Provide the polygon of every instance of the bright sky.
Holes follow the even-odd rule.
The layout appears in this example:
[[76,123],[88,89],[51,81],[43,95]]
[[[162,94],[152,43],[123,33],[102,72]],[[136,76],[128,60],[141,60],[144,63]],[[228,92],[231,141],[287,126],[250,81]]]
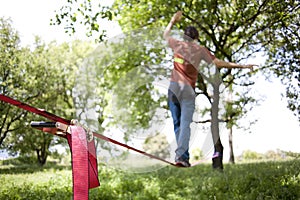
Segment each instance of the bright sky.
[[[249,149],[255,151],[264,153],[268,150],[274,150],[279,149],[289,151],[300,152],[300,148],[299,144],[300,138],[300,127],[296,117],[286,107],[286,100],[281,97],[281,94],[284,93],[284,88],[279,81],[267,82],[262,78],[258,78],[254,87],[256,94],[266,96],[265,101],[248,114],[249,118],[243,119],[245,121],[252,119],[258,119],[257,123],[251,127],[251,133],[240,130],[234,130],[233,136],[234,150],[237,156],[243,151]],[[34,41],[34,35],[41,36],[44,41],[48,42],[55,40],[59,42],[71,40],[61,27],[55,26],[50,26],[50,20],[54,15],[54,10],[58,10],[63,1],[59,0],[28,0],[24,1],[18,0],[0,0],[0,17],[11,18],[13,22],[13,27],[20,33],[21,39],[21,43],[25,45],[30,44]],[[120,30],[116,24],[108,25],[108,34],[112,36],[117,33],[120,33]],[[223,144],[225,147],[225,152],[228,152],[228,141],[227,130],[221,130]],[[249,62],[261,65],[263,64],[262,59],[255,59]],[[76,37],[84,39],[84,33]]]

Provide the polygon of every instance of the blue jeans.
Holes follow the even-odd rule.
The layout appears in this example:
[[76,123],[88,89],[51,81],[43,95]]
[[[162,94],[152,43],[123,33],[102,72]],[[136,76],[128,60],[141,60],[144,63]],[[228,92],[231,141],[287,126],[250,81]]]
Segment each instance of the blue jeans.
[[189,142],[191,133],[190,125],[192,121],[193,115],[195,108],[195,98],[196,96],[194,90],[190,85],[186,85],[179,83],[171,82],[168,91],[168,104],[172,115],[175,135],[176,140],[177,144],[177,149],[175,150],[176,156],[175,161],[180,160],[185,161],[189,161]]

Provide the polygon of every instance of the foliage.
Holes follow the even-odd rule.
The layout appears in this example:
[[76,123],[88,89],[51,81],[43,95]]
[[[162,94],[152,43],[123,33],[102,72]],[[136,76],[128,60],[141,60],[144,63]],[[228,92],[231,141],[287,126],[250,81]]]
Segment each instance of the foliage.
[[286,96],[288,100],[288,108],[297,116],[300,122],[300,106],[299,101],[300,93],[299,89],[300,83],[300,53],[299,49],[300,45],[300,35],[299,31],[300,23],[300,1],[290,1],[292,5],[287,5],[285,13],[279,11],[278,14],[284,16],[284,20],[277,24],[278,28],[274,31],[276,34],[276,39],[268,49],[268,57],[267,64],[270,69],[276,76],[280,78],[282,82],[286,87]]
[[[153,1],[149,0],[135,1],[130,1],[116,0],[112,8],[105,6],[98,8],[90,3],[90,1],[83,3],[79,1],[68,1],[67,6],[61,9],[65,11],[61,16],[57,15],[55,20],[64,21],[66,16],[71,18],[76,16],[80,13],[85,16],[85,24],[88,29],[97,23],[97,17],[101,16],[110,20],[113,19],[118,21],[124,32],[132,31],[142,28],[148,29],[160,27],[165,27],[168,21],[177,10],[182,10],[184,14],[184,19],[178,26],[179,29],[193,23],[201,32],[200,37],[200,43],[213,51],[218,58],[225,59],[231,61],[240,62],[252,56],[257,52],[267,52],[270,61],[268,67],[284,80],[290,80],[291,77],[295,81],[288,83],[286,96],[289,98],[289,108],[295,111],[299,109],[297,102],[298,91],[296,86],[299,81],[297,77],[298,66],[297,63],[299,53],[298,49],[299,35],[297,27],[299,26],[299,1],[285,1],[269,0],[257,1],[253,0],[223,1],[196,1],[192,0],[184,1]],[[232,70],[225,70],[223,74],[223,81],[229,84],[240,85],[249,85],[254,84],[250,81],[246,81],[239,78],[247,76],[244,72]],[[76,29],[75,25],[70,21],[66,21],[65,27],[70,27]],[[75,9],[79,4],[86,9]],[[236,119],[232,119],[232,125]]]
[[[36,92],[38,98],[36,98],[28,102],[30,104],[40,108],[45,108],[47,111],[66,118],[73,118],[74,112],[72,94],[72,88],[75,84],[74,79],[76,68],[78,68],[86,50],[86,48],[80,47],[80,43],[76,42],[71,45],[65,44],[58,46],[54,43],[48,45],[48,47],[38,41],[32,53],[30,50],[24,51],[26,55],[22,62],[26,63],[24,71],[23,79],[28,77],[29,80],[33,81],[32,85],[33,89],[31,90],[24,89],[24,93],[31,94]],[[57,137],[54,137],[50,134],[46,134],[36,130],[34,130],[28,126],[29,121],[38,121],[38,119],[44,121],[45,119],[29,114],[26,118],[22,118],[17,124],[21,128],[13,132],[10,138],[6,142],[9,146],[9,151],[13,153],[20,153],[24,155],[34,152],[37,154],[38,162],[42,165],[46,163],[47,156],[51,154],[49,147],[66,142]],[[11,91],[17,92],[15,88]],[[23,120],[27,121],[25,124]],[[76,50],[76,48],[81,50]]]
[[263,155],[253,151],[247,150],[248,151],[244,151],[242,156],[243,158],[243,160],[258,160],[263,158]]
[[293,152],[289,151],[288,152],[284,151],[283,150],[283,154],[290,157],[295,158],[300,158],[300,153]]
[[154,135],[153,136],[147,137],[143,145],[143,147],[144,151],[151,154],[159,157],[165,159],[170,157],[170,146],[165,135],[161,133],[158,133]]
[[[286,58],[290,61],[289,63],[275,55],[275,61],[286,63],[283,68],[278,69],[282,73],[282,77],[287,74],[284,69],[288,70],[287,66],[293,66],[292,72],[287,76],[285,80],[289,81],[291,77],[295,77],[293,82],[289,83],[289,89],[286,96],[291,98],[289,106],[292,110],[297,110],[299,107],[297,103],[299,90],[297,84],[299,85],[298,74],[299,68],[297,63],[299,51],[297,47],[299,40],[299,33],[297,33],[299,21],[299,1],[271,1],[267,0],[263,1],[217,1],[213,0],[209,1],[186,1],[182,2],[174,1],[153,1],[145,0],[137,2],[131,1],[116,0],[113,8],[117,11],[117,18],[123,30],[128,31],[137,29],[143,27],[150,30],[154,27],[165,27],[168,21],[177,10],[183,10],[184,20],[176,27],[183,28],[190,24],[195,25],[200,31],[200,43],[213,51],[218,58],[236,62],[243,62],[258,52],[268,51],[274,43],[280,47],[292,49],[287,56],[281,56],[281,58]],[[221,75],[225,88],[231,88],[234,92],[234,97],[232,101],[223,102],[225,109],[222,118],[227,124],[228,129],[239,124],[236,122],[258,102],[251,95],[249,87],[254,84],[249,77],[253,74],[240,70],[221,70]],[[284,46],[278,43],[278,37],[277,32],[282,33],[280,37],[283,38],[296,39],[291,43],[287,39],[283,40]],[[290,25],[283,30],[279,24]],[[275,48],[274,52],[278,53]]]
[[[75,41],[70,44],[64,43],[59,45],[54,42],[47,45],[42,42],[40,38],[36,38],[36,41],[32,48],[18,46],[18,36],[11,27],[10,23],[2,19],[2,24],[1,31],[3,31],[1,42],[3,52],[1,52],[1,63],[0,87],[1,93],[38,108],[42,108],[57,115],[67,118],[74,118],[75,114],[72,96],[76,73],[84,58],[89,52],[91,46],[83,42]],[[0,124],[1,130],[1,148],[6,148],[10,153],[15,154],[32,155],[34,152],[37,156],[38,162],[42,165],[46,163],[47,158],[52,152],[48,151],[50,147],[65,142],[65,141],[51,135],[40,132],[29,127],[29,121],[45,120],[44,118],[38,117],[28,112],[5,103],[0,102],[1,118]]]
[[270,150],[264,153],[264,154],[249,150],[245,150],[238,158],[239,161],[244,162],[250,162],[265,161],[284,160],[298,159],[300,154],[295,152],[289,152],[277,149],[276,151],[272,150]]
[[191,155],[192,155],[191,159],[191,163],[198,162],[200,161],[198,160],[202,160],[204,157],[202,150],[200,148],[196,148],[192,150]]
[[[106,30],[102,29],[101,24],[97,20],[104,19],[112,20],[113,13],[108,6],[104,6],[102,2],[97,4],[89,0],[85,1],[68,0],[66,4],[59,9],[61,10],[56,11],[55,19],[51,19],[51,25],[59,25],[64,24],[66,31],[70,35],[74,34],[80,25],[86,27],[86,36],[91,36],[96,33],[100,33],[95,41],[103,41],[106,36]],[[96,9],[101,9],[100,11]]]
[[[160,66],[163,62],[163,58],[156,56],[164,52],[156,46],[161,45],[161,34],[155,30],[151,31],[139,30],[133,32],[125,33],[98,46],[89,56],[86,60],[87,64],[80,68],[81,75],[77,82],[82,82],[87,79],[90,81],[81,85],[76,88],[78,95],[76,105],[81,106],[81,113],[83,121],[95,129],[96,125],[92,121],[101,124],[105,121],[106,127],[112,125],[124,130],[125,136],[125,140],[128,140],[128,134],[137,131],[143,131],[160,120],[159,116],[155,122],[152,117],[158,112],[157,108],[164,104],[158,89],[154,86],[153,82],[158,81],[159,77],[165,75],[166,70]],[[93,111],[96,106],[96,112],[93,117],[84,116]]]
[[[299,160],[290,160],[292,161],[250,163],[248,164],[226,165],[226,170],[222,173],[216,171],[212,171],[210,166],[205,164],[186,169],[171,167],[167,167],[147,173],[128,173],[108,168],[103,166],[99,168],[99,176],[101,183],[101,187],[90,190],[89,199],[177,199],[277,199],[300,199],[300,175]],[[0,199],[70,199],[72,195],[72,175],[70,169],[58,167],[44,168],[45,169],[33,167],[33,171],[29,172],[22,168],[15,170],[11,167],[10,170],[0,167],[0,179],[1,183],[0,190]]]
[[[20,81],[22,74],[22,70],[20,58],[22,54],[20,49],[19,42],[19,37],[16,31],[11,25],[11,21],[3,18],[1,18],[0,21],[0,63],[0,93],[7,95],[13,95],[12,88],[15,88],[18,92],[23,90],[18,88],[26,87],[29,90],[33,90],[28,83],[24,81]],[[27,114],[23,111],[7,106],[2,102],[0,102],[0,109],[1,113],[0,124],[0,146],[2,148],[3,142],[10,132],[18,129],[13,125],[19,120]],[[35,94],[25,97],[28,100],[34,97]]]

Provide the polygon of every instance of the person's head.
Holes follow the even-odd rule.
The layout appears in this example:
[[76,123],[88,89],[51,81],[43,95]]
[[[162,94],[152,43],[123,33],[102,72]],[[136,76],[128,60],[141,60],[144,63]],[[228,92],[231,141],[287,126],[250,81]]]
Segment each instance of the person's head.
[[184,39],[190,41],[194,40],[199,38],[199,34],[197,30],[194,26],[189,26],[185,28],[184,33]]

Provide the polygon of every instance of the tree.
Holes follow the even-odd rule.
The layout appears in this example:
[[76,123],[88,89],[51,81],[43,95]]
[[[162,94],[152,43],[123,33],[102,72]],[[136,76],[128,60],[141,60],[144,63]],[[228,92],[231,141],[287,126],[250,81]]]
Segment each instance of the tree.
[[[72,96],[76,73],[84,58],[89,52],[91,46],[83,42],[76,41],[71,44],[64,43],[60,45],[53,42],[48,45],[44,44],[39,38],[36,38],[36,43],[32,49],[25,47],[19,49],[12,46],[6,50],[12,49],[11,57],[16,59],[11,61],[8,59],[1,59],[5,64],[1,65],[1,93],[35,106],[35,107],[42,108],[57,115],[67,118],[74,118],[75,114],[74,105]],[[1,102],[1,109],[5,115],[2,115],[1,124],[1,132],[10,136],[2,140],[2,148],[6,148],[10,153],[14,154],[31,155],[35,152],[39,163],[43,166],[46,162],[47,158],[51,153],[48,149],[57,144],[65,143],[65,141],[49,134],[42,133],[29,127],[29,122],[40,120],[44,121],[45,119],[9,105]],[[4,51],[1,56],[7,55]]]
[[[243,29],[239,26],[246,26],[250,23],[247,18],[251,18],[253,14],[257,14],[255,9],[250,10],[249,16],[245,17],[240,17],[243,13],[238,6],[238,8],[230,6],[228,2],[216,2],[218,1],[200,2],[191,1],[179,3],[174,1],[168,1],[168,8],[174,8],[174,10],[166,9],[166,4],[163,2],[158,2],[144,1],[137,4],[131,2],[115,1],[115,7],[118,11],[120,16],[120,23],[122,27],[134,29],[141,26],[145,27],[149,27],[162,25],[166,25],[167,21],[176,10],[182,10],[186,19],[182,24],[181,28],[193,22],[202,32],[200,40],[207,47],[213,51],[218,58],[224,59],[237,62],[241,60],[234,58],[237,54],[241,55],[249,49],[243,48],[248,41],[242,37],[253,34],[254,30],[247,32],[250,29]],[[212,89],[212,95],[207,97],[212,101],[211,118],[211,129],[216,152],[220,152],[222,155],[223,149],[219,134],[219,125],[220,118],[219,113],[220,87],[223,81],[226,87],[231,84],[236,77],[243,77],[245,73],[240,71],[227,70],[219,72],[216,69],[216,74],[210,76],[222,77],[222,81],[217,78],[213,78],[211,82],[206,81],[206,84],[210,84]],[[219,168],[223,168],[222,163],[222,156],[218,159],[213,160],[214,167]],[[241,28],[241,32],[234,32],[240,28]],[[230,74],[232,74],[233,79],[229,79]],[[148,10],[151,10],[155,12],[148,13]],[[246,54],[245,58],[250,56]],[[200,12],[202,16],[198,16]],[[242,6],[247,7],[247,5],[243,5]],[[255,53],[255,46],[253,45]]]
[[[0,58],[0,92],[5,95],[17,97],[21,100],[28,101],[38,96],[33,89],[29,79],[23,80],[21,79],[24,74],[24,62],[22,62],[23,51],[19,45],[19,37],[17,32],[11,25],[11,20],[2,18],[0,20]],[[3,148],[3,144],[4,140],[8,137],[11,132],[15,131],[21,127],[15,126],[16,122],[20,120],[28,114],[26,112],[9,106],[3,102],[0,102],[0,109],[1,113],[0,124],[0,147]],[[28,91],[32,90],[32,92],[27,95],[22,94],[27,90]]]
[[[261,1],[247,0],[225,1],[209,0],[211,1],[186,1],[182,2],[174,1],[155,1],[143,0],[139,2],[116,0],[109,13],[114,13],[114,18],[118,21],[124,32],[136,30],[142,28],[145,30],[150,30],[154,27],[165,27],[172,15],[178,10],[182,10],[184,14],[185,20],[177,28],[181,28],[193,23],[201,32],[199,42],[210,49],[218,58],[230,61],[241,62],[258,52],[265,51],[278,41],[277,33],[282,26],[278,26],[285,23],[286,19],[291,23],[297,14],[291,14],[291,11],[299,10],[299,1],[289,1],[265,0]],[[234,91],[239,87],[247,87],[253,84],[248,78],[253,73],[237,70],[221,70],[219,74],[225,88],[232,86]],[[218,126],[220,119],[218,111],[220,96],[220,83],[212,85],[214,94],[205,93],[208,99],[213,99],[212,104],[211,115],[213,124],[212,127],[213,136],[216,149],[222,150],[222,145],[219,139]],[[101,14],[102,10],[97,10],[91,5],[88,13],[92,12]],[[234,124],[234,120],[241,117],[232,117],[227,123]],[[237,101],[243,100],[246,94],[239,94],[242,98],[237,98]],[[217,167],[222,169],[222,159]],[[167,52],[161,52],[161,58]],[[282,32],[284,36],[287,32]],[[88,22],[89,25],[93,24]]]
[[[43,87],[44,89],[40,98],[33,104],[39,107],[44,108],[48,111],[56,114],[56,115],[71,119],[75,117],[75,112],[73,96],[73,88],[76,83],[77,70],[82,63],[85,57],[92,48],[87,43],[76,41],[70,44],[64,43],[59,45],[54,42],[51,43],[47,46],[38,40],[33,52],[31,52],[33,56],[32,60],[32,66],[44,69],[45,75],[42,81],[36,83],[36,87]],[[41,165],[45,164],[48,155],[50,155],[49,148],[58,144],[65,144],[65,141],[58,137],[54,137],[51,135],[43,133],[37,133],[36,137],[33,137],[32,130],[27,131],[23,131],[23,134],[17,134],[20,138],[20,136],[24,138],[24,143],[30,142],[31,147],[24,151],[25,147],[21,144],[15,143],[15,150],[19,150],[24,153],[34,150]],[[32,116],[31,120],[36,121],[36,116]],[[19,141],[18,139],[14,141]]]
[[[226,126],[229,131],[229,162],[233,164],[235,163],[235,158],[233,148],[233,127],[242,128],[238,123],[237,123],[240,117],[240,116],[244,116],[253,109],[253,105],[259,101],[250,96],[241,96],[240,94],[236,94],[232,89],[232,84],[230,87],[229,85],[229,90],[228,99],[226,100],[225,107],[225,111],[222,117],[226,123]],[[239,98],[238,100],[232,99],[233,96],[238,96]],[[255,121],[249,123],[249,127],[252,123],[255,123]],[[234,93],[235,95],[232,94]]]

